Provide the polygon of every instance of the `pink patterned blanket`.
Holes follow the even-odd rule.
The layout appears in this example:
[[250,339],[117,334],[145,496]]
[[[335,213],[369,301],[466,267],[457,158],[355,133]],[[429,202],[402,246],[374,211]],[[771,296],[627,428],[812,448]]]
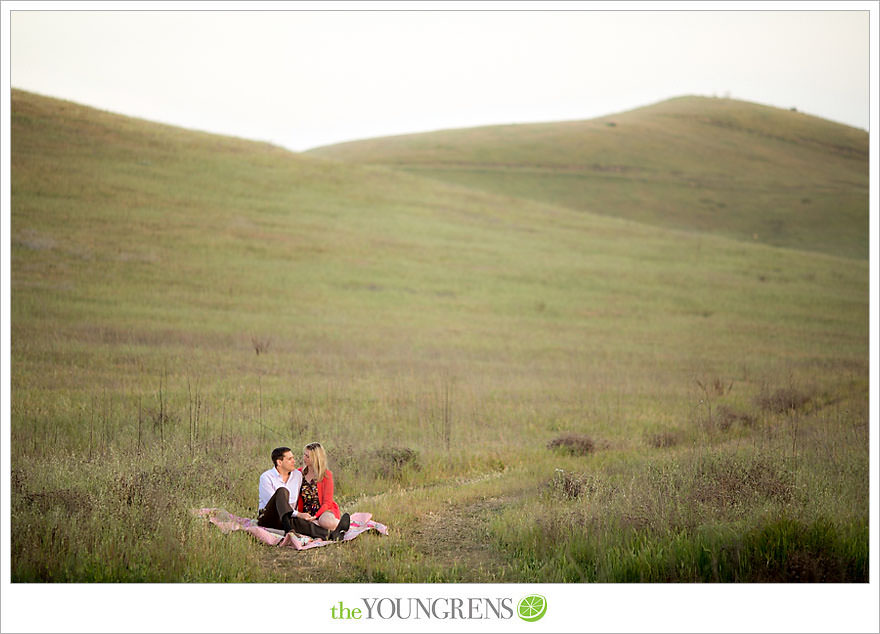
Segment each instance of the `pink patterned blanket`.
[[[215,525],[225,534],[235,531],[242,530],[250,534],[260,541],[273,546],[285,546],[300,550],[330,545],[337,542],[327,541],[297,534],[293,532],[283,535],[283,531],[257,526],[257,519],[242,518],[232,514],[223,509],[215,508],[203,508],[192,510],[195,515],[209,518],[209,522]],[[344,536],[342,541],[350,541],[362,533],[373,529],[384,535],[388,535],[388,528],[384,525],[371,520],[371,513],[359,512],[350,515],[351,519],[350,527]]]

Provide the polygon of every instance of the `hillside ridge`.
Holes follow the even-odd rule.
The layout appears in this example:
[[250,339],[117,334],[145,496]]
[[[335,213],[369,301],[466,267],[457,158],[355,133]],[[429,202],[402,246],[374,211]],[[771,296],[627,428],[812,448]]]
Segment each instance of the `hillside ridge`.
[[[64,136],[64,143],[56,143],[56,158],[77,161],[82,152],[109,149],[119,161],[134,160],[140,171],[158,173],[157,159],[175,162],[182,152],[201,146],[233,155],[253,153],[259,164],[277,173],[281,165],[298,165],[293,181],[301,185],[311,179],[360,180],[351,173],[340,171],[338,161],[393,170],[398,175],[406,173],[445,186],[610,217],[673,230],[719,235],[727,238],[857,259],[868,257],[868,206],[867,133],[801,113],[732,100],[698,97],[679,98],[592,120],[544,124],[517,124],[425,133],[352,142],[303,153],[293,152],[273,144],[169,126],[16,89],[12,90],[12,107],[16,122],[11,143],[17,148],[16,134],[28,126]],[[176,180],[197,169],[190,159],[170,176]],[[239,172],[231,171],[221,187],[230,187]],[[95,190],[106,188],[106,182],[98,182]]]
[[706,97],[681,97],[623,112],[588,120],[475,127],[355,141],[312,149],[305,154],[352,163],[380,165],[478,189],[642,222],[655,226],[718,234],[736,239],[865,259],[868,254],[868,132],[795,111],[730,99]]
[[[859,141],[858,136],[864,136],[864,147],[854,147],[854,145],[831,145],[847,152],[851,152],[860,156],[867,156],[867,131],[863,129],[802,112],[794,108],[785,109],[743,100],[692,95],[685,95],[668,99],[631,109],[584,119],[568,119],[544,121],[490,124],[447,128],[399,134],[370,137],[317,146],[307,149],[304,153],[322,154],[329,151],[366,144],[376,141],[388,141],[408,139],[448,133],[457,133],[487,129],[512,130],[545,126],[568,126],[592,123],[615,124],[614,118],[624,117],[633,114],[654,111],[661,112],[667,108],[687,103],[691,105],[713,103],[739,104],[744,107],[774,111],[785,116],[793,115],[806,122],[849,131],[855,143]],[[706,117],[702,122],[708,125],[714,125],[770,137],[763,130],[743,128],[728,120]],[[802,137],[798,140],[808,142],[816,142],[808,137]],[[785,141],[786,137],[775,137]]]

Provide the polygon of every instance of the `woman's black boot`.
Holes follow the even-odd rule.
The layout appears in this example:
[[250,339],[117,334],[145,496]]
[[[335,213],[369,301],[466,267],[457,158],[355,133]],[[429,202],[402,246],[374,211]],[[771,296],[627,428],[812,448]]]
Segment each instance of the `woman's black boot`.
[[329,538],[330,540],[335,541],[342,540],[346,532],[350,526],[350,517],[348,513],[344,513],[341,517],[337,527],[330,533]]

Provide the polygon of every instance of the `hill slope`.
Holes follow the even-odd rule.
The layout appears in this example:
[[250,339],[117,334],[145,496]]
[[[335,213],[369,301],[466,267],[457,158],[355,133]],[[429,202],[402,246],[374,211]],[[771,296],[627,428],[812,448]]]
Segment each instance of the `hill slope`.
[[868,132],[798,113],[729,99],[684,97],[627,112],[587,121],[482,127],[358,141],[313,149],[310,154],[344,161],[385,165],[484,190],[667,227],[720,234],[740,239],[859,258],[868,258]]
[[[724,320],[761,319],[756,304],[779,295],[767,282],[782,256],[758,246],[744,253],[738,243],[691,237],[575,210],[481,192],[381,168],[343,164],[291,153],[266,144],[190,132],[14,91],[12,103],[12,191],[13,333],[58,328],[74,339],[96,336],[90,323],[116,322],[115,329],[179,329],[223,346],[226,337],[258,331],[275,332],[276,343],[314,338],[364,346],[437,345],[437,340],[482,348],[494,339],[509,351],[508,333],[553,325],[557,345],[579,348],[585,327],[594,332],[632,327],[642,332],[660,328],[680,340],[683,322],[709,311]],[[547,341],[522,339],[517,345],[541,355]],[[738,280],[725,295],[715,282],[730,275]],[[643,323],[643,314],[676,316],[669,322]],[[20,350],[39,338],[19,337],[15,342]],[[786,265],[796,271],[805,260],[793,259]],[[751,293],[747,303],[739,295],[745,288]],[[812,310],[812,291],[804,297]]]
[[[794,544],[793,563],[820,559],[843,581],[867,578],[868,262],[667,229],[447,183],[399,171],[298,155],[261,143],[197,133],[12,91],[11,326],[11,568],[15,581],[278,581],[276,563],[295,580],[380,582],[637,581],[766,580],[765,561],[780,558],[777,535]],[[241,517],[256,515],[256,479],[274,446],[298,447],[315,439],[327,446],[335,477],[335,497],[344,510],[367,511],[392,528],[388,537],[317,550],[307,564],[194,521],[190,508],[221,507]],[[573,434],[590,438],[590,455],[569,455],[552,444]],[[820,553],[798,538],[815,525],[823,540]],[[734,553],[734,574],[719,579],[717,562]],[[752,551],[743,551],[742,534],[770,536]],[[559,470],[576,478],[575,500],[560,485]],[[780,534],[774,526],[779,517],[798,521]],[[439,542],[432,526],[451,531]]]

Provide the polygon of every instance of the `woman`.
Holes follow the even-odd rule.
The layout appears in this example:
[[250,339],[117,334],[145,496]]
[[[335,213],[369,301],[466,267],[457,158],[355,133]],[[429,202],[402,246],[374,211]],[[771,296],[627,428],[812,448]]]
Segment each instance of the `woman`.
[[333,474],[327,467],[326,452],[320,443],[314,442],[305,446],[303,455],[302,482],[297,503],[297,510],[301,517],[329,530],[331,540],[341,540],[350,525],[350,517],[348,513],[340,515],[339,507],[333,498]]

